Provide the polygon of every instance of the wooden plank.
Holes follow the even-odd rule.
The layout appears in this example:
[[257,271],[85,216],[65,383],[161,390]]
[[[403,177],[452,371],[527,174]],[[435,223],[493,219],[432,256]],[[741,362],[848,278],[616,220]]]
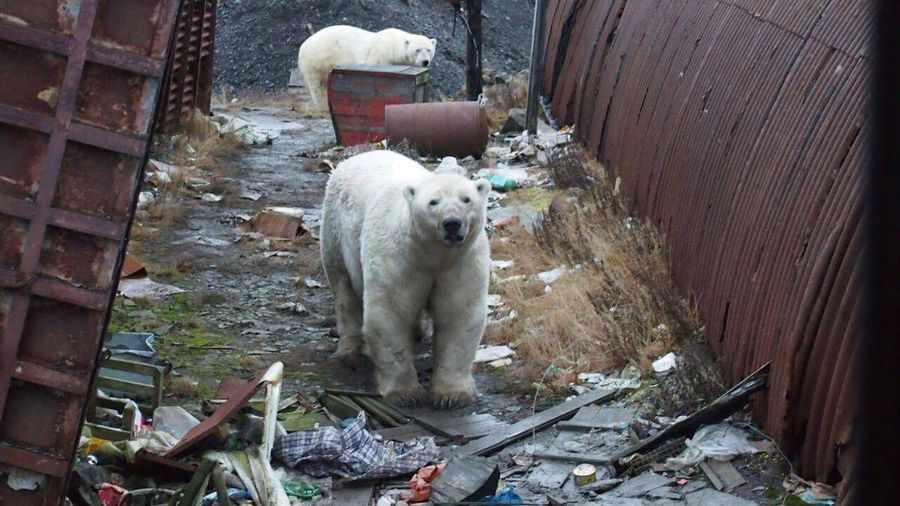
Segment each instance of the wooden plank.
[[367,483],[359,483],[349,484],[341,488],[332,490],[333,504],[368,506],[371,502],[375,486],[373,482]]
[[430,426],[436,426],[449,433],[470,440],[475,439],[504,430],[510,425],[501,421],[494,416],[486,413],[461,416],[450,416],[444,413],[435,412],[416,416],[416,420],[424,422]]
[[725,462],[712,459],[700,463],[700,467],[717,490],[724,490],[728,493],[741,485],[746,484],[746,481],[736,468],[729,462]]
[[605,465],[610,463],[609,457],[597,454],[562,452],[556,452],[549,451],[545,452],[536,452],[533,454],[534,458],[556,461],[579,463],[587,463],[597,465]]
[[636,412],[625,408],[605,407],[587,406],[579,411],[570,421],[557,424],[557,429],[580,432],[589,432],[596,429],[619,430],[625,430],[636,417]]
[[514,442],[570,416],[581,407],[597,402],[604,402],[612,399],[618,395],[619,390],[595,390],[558,405],[516,423],[496,433],[482,438],[466,445],[455,451],[453,455],[487,455],[503,448]]

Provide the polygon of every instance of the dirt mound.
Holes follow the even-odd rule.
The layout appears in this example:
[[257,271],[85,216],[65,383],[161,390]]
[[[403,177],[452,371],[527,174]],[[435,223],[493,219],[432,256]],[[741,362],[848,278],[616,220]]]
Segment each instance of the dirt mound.
[[[229,86],[235,89],[253,89],[274,90],[286,87],[300,45],[310,34],[307,23],[315,30],[335,24],[347,24],[370,30],[378,30],[393,27],[423,34],[438,39],[438,53],[432,66],[431,75],[434,96],[445,95],[455,97],[464,86],[465,25],[459,20],[454,36],[452,8],[443,0],[411,0],[409,6],[402,0],[220,0],[217,15],[216,40],[214,64],[216,86]],[[484,66],[487,71],[512,74],[528,68],[533,5],[530,0],[483,0]]]

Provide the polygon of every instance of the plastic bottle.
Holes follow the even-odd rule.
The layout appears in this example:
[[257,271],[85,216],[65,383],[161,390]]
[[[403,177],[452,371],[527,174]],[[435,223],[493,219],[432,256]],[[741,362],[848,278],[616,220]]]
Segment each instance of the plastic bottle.
[[504,192],[515,190],[517,188],[517,184],[514,179],[508,178],[498,175],[494,175],[488,178],[488,180],[491,184],[493,189],[497,191]]

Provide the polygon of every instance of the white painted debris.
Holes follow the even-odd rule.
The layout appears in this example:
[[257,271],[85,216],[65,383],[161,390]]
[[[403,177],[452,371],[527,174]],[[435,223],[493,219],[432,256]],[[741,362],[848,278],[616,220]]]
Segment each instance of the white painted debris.
[[491,362],[513,356],[517,352],[508,346],[504,345],[499,345],[495,346],[482,346],[477,350],[474,363],[478,363]]
[[687,449],[678,456],[666,460],[666,466],[673,470],[677,470],[695,466],[709,458],[721,461],[728,461],[741,454],[752,454],[758,451],[749,441],[746,433],[741,429],[733,426],[728,423],[721,423],[702,427],[696,431],[693,437],[685,441]]
[[652,363],[652,367],[655,372],[660,373],[666,372],[676,367],[676,356],[674,353],[670,353],[662,357]]
[[634,378],[610,378],[601,373],[579,373],[576,379],[583,384],[573,386],[573,390],[580,394],[589,389],[585,385],[589,385],[593,388],[598,389],[638,389],[641,385],[641,380]]
[[514,264],[514,260],[492,260],[491,263],[492,270],[500,270],[512,267]]
[[502,307],[504,305],[501,299],[502,299],[501,295],[497,294],[489,294],[487,300],[487,306],[490,308]]
[[223,198],[221,195],[217,195],[212,193],[203,193],[200,199],[206,202],[219,202],[223,200]]
[[220,134],[229,133],[233,134],[245,144],[254,145],[263,145],[267,144],[280,135],[280,132],[269,132],[261,128],[255,123],[236,115],[222,114],[218,114],[210,118],[210,122],[214,125]]
[[565,266],[561,266],[557,268],[552,270],[539,273],[537,276],[540,281],[546,285],[550,285],[559,279],[569,271]]
[[310,277],[306,277],[304,281],[305,285],[309,288],[326,288],[326,285]]
[[132,299],[159,300],[174,294],[183,293],[186,291],[174,286],[158,283],[146,277],[142,278],[132,278],[120,280],[118,289],[123,296]]
[[167,173],[163,172],[154,172],[150,174],[150,181],[158,186],[168,184],[172,182],[171,176]]
[[153,203],[154,199],[154,194],[148,191],[144,191],[139,194],[137,209],[145,209],[149,207]]
[[0,465],[0,474],[8,474],[7,480],[7,485],[13,490],[18,491],[23,490],[34,491],[43,487],[46,483],[46,475],[10,466]]
[[148,164],[155,170],[161,173],[164,173],[170,176],[176,176],[181,175],[185,173],[187,169],[183,167],[178,166],[151,159]]

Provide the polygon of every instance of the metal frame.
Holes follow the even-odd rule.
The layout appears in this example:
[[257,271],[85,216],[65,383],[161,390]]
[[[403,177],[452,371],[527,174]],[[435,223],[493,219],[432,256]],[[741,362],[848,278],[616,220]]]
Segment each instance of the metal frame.
[[[102,333],[108,319],[147,152],[152,121],[178,0],[116,4],[94,0],[81,0],[76,7],[66,0],[59,0],[58,11],[78,11],[70,36],[22,24],[0,21],[0,44],[16,55],[35,50],[67,58],[54,112],[47,114],[6,103],[13,83],[0,83],[0,123],[49,136],[37,178],[34,199],[14,198],[0,190],[0,215],[28,221],[17,268],[0,265],[0,462],[47,476],[46,484],[35,492],[13,491],[0,479],[0,501],[18,504],[59,504],[63,499],[88,396],[95,375]],[[122,211],[116,216],[61,208],[55,203],[63,184],[64,164],[68,149],[75,143],[121,157],[131,177],[114,188]],[[87,357],[86,350],[93,350],[85,364],[32,361],[20,355],[30,325],[42,325],[67,334],[74,347],[52,352]],[[110,81],[91,77],[91,72],[136,75],[121,79],[138,94],[127,112],[130,129],[90,120],[91,111],[101,117],[112,100],[103,94]],[[7,438],[7,432],[28,433],[23,396],[27,397],[29,409],[58,425],[31,429],[56,431],[51,447],[20,444]],[[59,322],[38,321],[31,313],[37,296],[55,307],[74,306],[70,311],[88,311],[80,326],[61,318]],[[146,36],[142,50],[110,42],[122,27],[140,22],[151,28],[133,37]],[[105,241],[100,253],[116,257],[95,265],[72,246],[73,242]],[[79,282],[78,276],[60,275],[46,265],[53,254],[63,259],[72,273],[90,273],[91,283]],[[44,5],[0,5],[0,11],[27,11],[37,17],[46,14]],[[89,163],[75,167],[74,181],[81,182],[86,173],[76,169],[96,169],[99,165]],[[140,20],[126,14],[156,12]],[[21,76],[27,87],[29,75]],[[23,140],[14,136],[13,143]]]

